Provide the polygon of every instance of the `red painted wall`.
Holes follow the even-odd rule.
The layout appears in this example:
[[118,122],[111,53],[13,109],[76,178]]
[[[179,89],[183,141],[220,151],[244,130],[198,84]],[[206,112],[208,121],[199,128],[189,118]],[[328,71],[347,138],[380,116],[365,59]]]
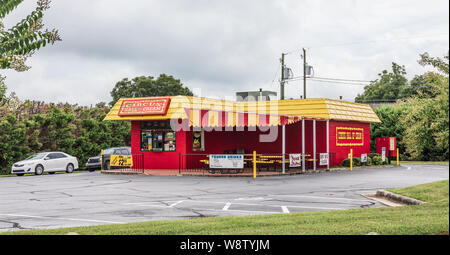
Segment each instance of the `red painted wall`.
[[[341,164],[344,159],[348,158],[348,154],[350,153],[350,149],[353,149],[353,157],[359,157],[363,154],[370,154],[370,123],[365,123],[345,121],[330,121],[330,152],[336,152],[336,165]],[[336,146],[337,140],[336,127],[344,127],[359,128],[363,128],[363,145],[351,146]]]
[[[180,131],[176,132],[176,151],[172,152],[162,152],[140,151],[140,128],[139,121],[132,121],[131,145],[133,154],[144,154],[144,167],[147,169],[178,169],[180,163],[179,158],[179,154],[223,154],[226,149],[232,153],[234,149],[244,149],[246,153],[251,154],[255,149],[257,153],[266,154],[280,154],[282,151],[282,127],[278,127],[277,139],[270,143],[260,143],[259,138],[260,134],[267,134],[267,132],[261,132],[257,127],[256,131],[246,128],[242,131],[215,131],[209,132],[205,131],[205,151],[201,152],[192,152],[192,131]],[[366,123],[330,121],[330,152],[335,154],[330,162],[333,165],[339,165],[348,155],[350,148],[353,148],[355,157],[360,157],[361,153],[370,153],[370,124]],[[361,146],[336,146],[336,127],[356,127],[364,129],[364,144]],[[286,126],[286,153],[301,153],[302,148],[301,134],[301,122]],[[326,121],[316,121],[316,151],[318,159],[318,154],[326,152]],[[305,120],[305,151],[308,155],[313,153],[313,120]]]
[[132,154],[144,154],[144,169],[179,169],[179,153],[186,153],[186,132],[182,131],[176,132],[176,151],[164,152],[140,151],[140,126],[139,121],[132,121],[131,134],[131,146]]

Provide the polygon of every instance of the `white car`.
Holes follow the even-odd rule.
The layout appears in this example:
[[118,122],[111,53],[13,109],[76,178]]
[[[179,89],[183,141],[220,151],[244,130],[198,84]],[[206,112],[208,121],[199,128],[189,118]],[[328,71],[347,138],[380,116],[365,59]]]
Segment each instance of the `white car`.
[[11,174],[17,174],[18,176],[22,176],[26,173],[35,173],[35,175],[40,175],[44,172],[49,172],[47,173],[53,174],[58,171],[66,171],[67,173],[71,173],[79,167],[77,158],[62,152],[44,152],[35,154],[22,161],[17,162],[12,165]]

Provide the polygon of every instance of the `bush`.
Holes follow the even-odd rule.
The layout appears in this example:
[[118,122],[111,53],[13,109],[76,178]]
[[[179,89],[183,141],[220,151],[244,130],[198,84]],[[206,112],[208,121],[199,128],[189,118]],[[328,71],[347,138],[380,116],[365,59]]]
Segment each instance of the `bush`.
[[374,159],[372,158],[375,156],[382,156],[380,154],[376,153],[370,153],[368,154],[368,158]]
[[378,155],[377,155],[373,157],[372,160],[372,164],[375,165],[381,165],[383,164],[382,157]]
[[[353,166],[361,166],[361,159],[356,157],[354,157],[353,160]],[[350,167],[350,159],[348,158],[346,159],[344,159],[341,165],[341,166],[346,167]]]
[[373,163],[372,159],[369,157],[367,158],[367,162],[365,163],[367,166],[371,166]]

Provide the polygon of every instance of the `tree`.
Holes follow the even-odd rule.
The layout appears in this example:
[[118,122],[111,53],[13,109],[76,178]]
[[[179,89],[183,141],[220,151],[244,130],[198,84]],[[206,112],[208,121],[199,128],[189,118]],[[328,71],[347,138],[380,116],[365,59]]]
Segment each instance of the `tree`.
[[404,112],[408,110],[406,106],[392,105],[394,106],[388,105],[390,106],[384,106],[379,108],[375,108],[374,111],[377,115],[381,121],[381,123],[375,123],[371,124],[371,151],[376,151],[376,137],[397,137],[397,145],[399,149],[401,154],[403,155],[405,151],[405,147],[403,143],[403,138],[406,128],[404,124],[400,121],[404,113]]
[[1,20],[14,10],[24,0],[0,0],[0,69],[13,69],[17,71],[25,71],[31,68],[24,64],[27,58],[34,54],[35,51],[49,44],[53,44],[61,39],[56,29],[51,30],[45,29],[42,20],[44,11],[50,8],[50,0],[38,0],[36,9],[14,26],[6,30]]
[[421,55],[420,64],[425,66],[430,65],[436,68],[439,72],[428,72],[427,76],[431,82],[432,91],[435,96],[432,98],[421,98],[417,96],[413,96],[403,103],[411,110],[405,112],[400,121],[406,128],[404,138],[404,143],[407,151],[414,159],[425,160],[449,160],[449,75],[448,54],[443,58],[448,61],[438,58],[432,58],[426,53]]
[[405,89],[402,94],[402,98],[408,98],[414,96],[421,98],[432,98],[436,96],[432,88],[432,84],[434,83],[432,73],[426,73],[422,75],[417,75],[410,81],[410,85],[406,88]]
[[113,99],[110,103],[111,108],[120,98],[142,97],[165,96],[175,96],[180,95],[189,96],[193,96],[193,94],[189,88],[183,86],[180,80],[176,79],[172,76],[169,76],[165,74],[161,74],[156,80],[150,76],[142,76],[136,77],[130,81],[127,77],[118,82],[110,93]]
[[7,87],[5,83],[4,84],[4,80],[5,78],[0,75],[0,107],[4,105],[6,102],[6,95]]
[[392,72],[388,72],[387,70],[383,70],[382,73],[378,74],[380,78],[374,82],[364,88],[364,94],[358,94],[354,101],[362,103],[370,101],[375,101],[396,100],[403,97],[402,93],[408,86],[408,81],[405,76],[406,74],[405,67],[399,65],[395,63],[392,63]]

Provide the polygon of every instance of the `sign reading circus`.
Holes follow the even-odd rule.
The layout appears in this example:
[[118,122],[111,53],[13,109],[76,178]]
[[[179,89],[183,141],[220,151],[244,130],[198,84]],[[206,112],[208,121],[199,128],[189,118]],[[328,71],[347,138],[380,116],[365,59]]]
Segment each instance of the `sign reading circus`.
[[126,116],[147,115],[166,115],[170,102],[170,98],[155,98],[157,99],[151,98],[153,99],[127,99],[123,100],[120,108],[118,112],[118,116]]

